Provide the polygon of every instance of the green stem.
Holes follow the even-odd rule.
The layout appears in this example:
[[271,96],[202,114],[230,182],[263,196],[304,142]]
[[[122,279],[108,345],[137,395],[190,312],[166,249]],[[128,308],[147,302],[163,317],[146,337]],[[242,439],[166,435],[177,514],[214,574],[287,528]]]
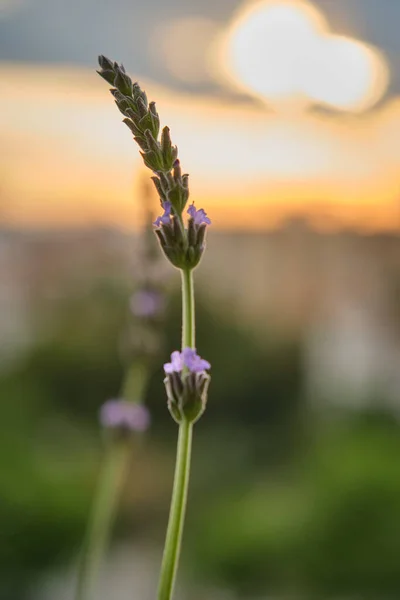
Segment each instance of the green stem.
[[102,466],[93,506],[90,515],[79,568],[76,600],[89,600],[94,593],[95,583],[103,555],[108,542],[117,507],[120,494],[125,478],[131,446],[131,440],[118,440],[110,444],[106,451]]
[[170,600],[172,596],[178,567],[182,536],[183,531],[187,498],[190,473],[190,463],[192,439],[192,424],[185,419],[180,423],[179,430],[176,463],[172,497],[161,572],[158,593],[158,600]]
[[195,310],[194,293],[193,274],[192,270],[181,270],[182,282],[182,349],[186,347],[195,347]]
[[[161,570],[157,600],[171,600],[172,598],[179,561],[182,537],[184,525],[189,483],[193,424],[183,418],[179,426],[179,430],[174,480],[170,511]],[[195,312],[194,299],[193,276],[191,270],[182,270],[182,349],[186,347],[195,347]]]
[[[133,443],[132,438],[120,439],[111,438],[107,444],[96,489],[81,553],[76,594],[76,600],[90,600],[93,596],[97,577],[105,551],[107,547],[114,522],[119,500],[127,471]],[[121,395],[126,401],[134,401],[143,396],[148,376],[145,366],[139,362],[131,365],[127,371],[122,384]]]

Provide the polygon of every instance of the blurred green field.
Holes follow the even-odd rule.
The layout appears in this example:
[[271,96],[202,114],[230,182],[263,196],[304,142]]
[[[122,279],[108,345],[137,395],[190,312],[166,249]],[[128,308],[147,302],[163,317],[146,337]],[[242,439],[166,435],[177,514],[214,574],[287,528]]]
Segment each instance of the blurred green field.
[[[400,316],[397,309],[398,239],[368,238],[349,233],[330,237],[291,227],[278,233],[255,236],[215,234],[209,243],[209,252],[198,274],[198,349],[212,364],[212,382],[207,413],[196,427],[193,470],[182,569],[183,586],[191,598],[272,598],[300,600],[345,599],[395,600],[400,597],[400,441],[398,415],[399,390],[391,374],[368,369],[368,356],[353,354],[351,339],[365,339],[359,329],[351,329],[350,343],[331,333],[340,331],[340,320],[328,307],[342,305],[350,288],[353,305],[380,324],[390,340],[399,340]],[[15,293],[12,300],[2,295],[3,356],[0,383],[3,417],[0,421],[0,598],[7,600],[47,599],[44,582],[53,574],[75,565],[102,454],[102,439],[97,422],[97,410],[104,400],[117,394],[123,372],[117,344],[127,319],[127,303],[135,276],[130,239],[108,232],[80,236],[81,252],[75,238],[15,238],[8,232],[9,264],[24,265],[21,296],[28,302],[15,302],[19,269],[7,273]],[[169,289],[167,319],[160,336],[163,340],[146,395],[154,423],[148,435],[136,446],[113,538],[117,549],[122,542],[151,551],[155,567],[160,559],[167,517],[177,429],[166,410],[161,365],[179,343],[180,299],[173,272]],[[339,356],[349,348],[357,385],[348,377],[338,381],[337,363],[315,362],[315,339],[339,344]],[[9,324],[21,306],[27,306],[25,333],[17,338]],[[122,581],[121,599],[134,597],[135,578]],[[313,369],[326,370],[329,389],[321,391]],[[330,323],[321,337],[310,336],[316,322]],[[370,345],[385,358],[381,337]],[[377,294],[363,296],[368,284]]]

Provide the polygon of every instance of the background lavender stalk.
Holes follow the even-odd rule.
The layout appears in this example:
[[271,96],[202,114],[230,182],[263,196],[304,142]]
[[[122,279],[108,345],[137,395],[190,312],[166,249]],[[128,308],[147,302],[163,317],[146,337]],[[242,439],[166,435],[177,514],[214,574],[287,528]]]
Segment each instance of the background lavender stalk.
[[[126,477],[132,452],[134,441],[134,437],[128,434],[128,426],[125,435],[113,435],[108,441],[101,467],[99,478],[89,519],[79,565],[76,600],[89,600],[95,596],[95,587],[100,566],[108,544],[116,514],[119,500]],[[139,375],[140,379],[135,376],[133,366],[129,378],[135,377],[138,386],[145,387],[146,380],[142,370]],[[118,427],[116,422],[116,432]]]
[[165,300],[159,281],[154,282],[154,274],[159,279],[158,258],[154,251],[154,234],[147,229],[142,237],[143,246],[138,253],[141,257],[141,264],[136,266],[136,271],[140,281],[130,300],[130,309],[131,315],[121,344],[127,367],[121,389],[121,399],[108,400],[102,407],[100,413],[100,420],[105,432],[106,446],[86,532],[79,565],[76,600],[89,600],[95,596],[97,577],[109,540],[116,515],[118,504],[129,467],[130,460],[138,440],[136,433],[145,432],[149,425],[149,411],[141,403],[145,393],[151,364],[159,351],[160,325],[164,314]]
[[210,378],[206,371],[211,366],[195,353],[195,309],[193,279],[193,270],[199,263],[205,248],[206,226],[211,223],[203,209],[197,210],[193,204],[187,211],[189,217],[185,228],[183,213],[189,199],[188,174],[182,174],[176,146],[172,145],[168,126],[164,127],[159,141],[160,121],[154,102],[148,103],[146,94],[137,83],[133,83],[122,66],[100,55],[99,59],[100,69],[98,73],[113,86],[111,92],[119,109],[124,116],[124,123],[128,126],[140,148],[144,164],[154,172],[152,179],[158,193],[163,212],[153,224],[163,253],[172,265],[181,270],[182,284],[182,352],[176,351],[171,354],[171,362],[164,365],[168,407],[172,416],[179,425],[177,452],[172,497],[158,591],[158,600],[168,600],[172,598],[179,560],[189,483],[193,425],[204,412]]

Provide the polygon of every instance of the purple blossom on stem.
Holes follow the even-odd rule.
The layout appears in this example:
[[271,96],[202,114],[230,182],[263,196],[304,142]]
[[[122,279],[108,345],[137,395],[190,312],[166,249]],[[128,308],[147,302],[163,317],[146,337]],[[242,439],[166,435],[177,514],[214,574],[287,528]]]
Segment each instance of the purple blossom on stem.
[[204,210],[205,209],[201,209],[197,210],[194,205],[195,204],[191,204],[188,209],[187,212],[193,220],[195,225],[200,225],[204,223],[210,226],[211,222],[211,221]]
[[145,431],[149,427],[150,421],[150,415],[148,410],[145,406],[118,399],[111,399],[104,403],[100,410],[100,421],[103,427],[113,429],[127,429],[132,431],[141,432]]
[[171,215],[172,205],[170,201],[166,201],[162,204],[164,211],[164,212],[162,216],[157,217],[156,221],[152,224],[156,227],[160,227],[162,223],[163,224],[167,225],[170,223],[170,219]]
[[209,362],[203,359],[197,354],[195,349],[187,347],[182,352],[174,351],[171,355],[171,363],[164,363],[164,370],[167,375],[174,372],[181,372],[185,365],[191,373],[199,373],[211,368],[211,366]]
[[183,349],[182,355],[184,364],[187,366],[192,373],[198,373],[206,370],[212,368],[209,362],[203,359],[198,355],[197,356],[196,350],[188,347]]
[[182,355],[179,351],[174,351],[171,355],[171,362],[169,363],[165,363],[164,366],[164,370],[166,374],[168,374],[174,372],[178,372],[182,371],[183,368],[183,364]]
[[143,289],[141,290],[137,290],[132,296],[130,300],[130,307],[133,315],[140,318],[153,317],[158,315],[163,310],[163,298],[161,294],[154,290],[147,290]]

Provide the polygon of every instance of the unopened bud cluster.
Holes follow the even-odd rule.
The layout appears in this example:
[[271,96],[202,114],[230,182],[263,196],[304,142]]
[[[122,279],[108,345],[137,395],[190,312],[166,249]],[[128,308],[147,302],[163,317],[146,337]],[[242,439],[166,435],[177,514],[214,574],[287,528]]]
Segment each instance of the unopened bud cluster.
[[128,126],[140,148],[144,163],[154,174],[152,179],[160,199],[164,214],[155,221],[155,230],[165,256],[176,267],[182,269],[192,269],[198,265],[205,248],[206,225],[212,224],[203,209],[198,210],[192,205],[188,211],[190,217],[185,227],[182,215],[189,199],[188,174],[182,174],[177,147],[172,144],[168,126],[162,129],[160,138],[160,119],[154,102],[148,103],[146,94],[137,83],[133,83],[122,66],[101,55],[99,61],[100,69],[98,73],[113,86],[111,92],[119,109],[124,116],[123,122]]
[[169,133],[169,128],[165,127],[162,132],[161,143],[157,141],[160,130],[160,120],[154,102],[148,103],[146,94],[137,83],[133,83],[131,79],[126,73],[124,66],[112,61],[103,56],[99,56],[100,69],[98,73],[109,83],[114,87],[111,92],[120,111],[125,117],[123,121],[133,133],[135,140],[141,148],[141,154],[146,165],[155,172],[170,172],[177,157],[177,148],[172,146]]

